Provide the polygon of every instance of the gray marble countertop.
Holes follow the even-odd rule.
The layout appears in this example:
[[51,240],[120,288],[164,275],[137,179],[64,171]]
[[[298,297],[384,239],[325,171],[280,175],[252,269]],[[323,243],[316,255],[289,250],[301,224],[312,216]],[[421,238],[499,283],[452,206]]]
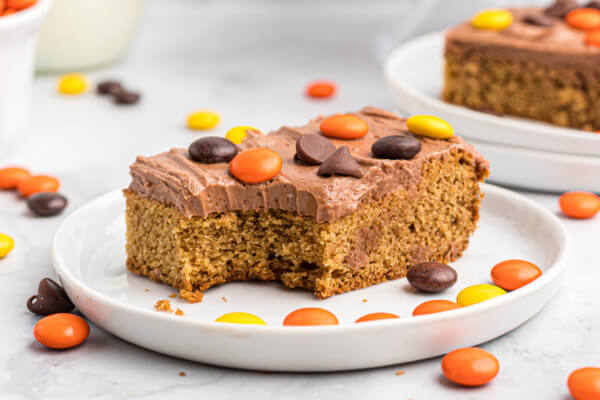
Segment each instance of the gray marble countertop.
[[[405,1],[382,1],[372,8],[364,2],[325,2],[161,1],[149,1],[144,25],[128,58],[118,65],[88,73],[91,80],[115,77],[143,93],[143,100],[136,108],[117,107],[91,93],[77,98],[62,98],[55,93],[56,75],[37,76],[30,128],[10,154],[0,153],[1,164],[18,163],[60,177],[70,202],[68,211],[109,190],[126,186],[128,182],[128,166],[137,154],[153,154],[172,147],[186,146],[200,134],[187,131],[184,123],[188,112],[201,108],[215,108],[223,118],[216,132],[222,135],[228,127],[243,124],[267,130],[286,124],[299,124],[316,114],[355,109],[367,104],[393,109],[392,102],[380,72],[382,57],[406,35],[440,28],[463,18],[482,5],[476,1],[430,2],[414,15],[426,16],[434,5],[440,17],[425,24],[403,18]],[[24,203],[11,193],[0,193],[0,230],[14,237],[17,247],[0,265],[0,400],[47,399],[151,399],[198,398],[262,400],[313,399],[569,399],[565,379],[574,368],[600,364],[600,316],[598,243],[600,218],[583,222],[563,219],[574,244],[564,288],[539,315],[511,333],[482,346],[499,357],[502,372],[492,384],[479,389],[463,389],[447,383],[441,376],[439,358],[398,366],[352,372],[316,374],[261,373],[218,368],[163,356],[128,344],[93,326],[89,340],[79,348],[61,352],[45,349],[32,338],[32,327],[38,318],[27,311],[24,304],[43,276],[55,276],[48,257],[50,239],[64,216],[42,219],[30,217]],[[337,97],[328,101],[311,101],[302,95],[306,82],[321,77],[337,81],[340,89]],[[557,195],[522,192],[526,196],[558,214]]]

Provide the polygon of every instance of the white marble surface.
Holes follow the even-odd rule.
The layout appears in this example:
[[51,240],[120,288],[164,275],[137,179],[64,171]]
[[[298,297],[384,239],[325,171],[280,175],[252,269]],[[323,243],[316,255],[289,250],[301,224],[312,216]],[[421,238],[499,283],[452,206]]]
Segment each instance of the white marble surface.
[[[341,2],[239,2],[149,1],[145,23],[131,55],[122,64],[88,73],[92,80],[117,77],[144,93],[142,104],[131,108],[116,107],[91,93],[79,98],[63,98],[55,95],[56,76],[44,76],[36,78],[31,126],[12,152],[0,149],[0,164],[21,163],[40,173],[47,172],[60,177],[72,210],[88,200],[111,189],[128,184],[127,166],[137,154],[152,154],[174,146],[185,146],[200,134],[187,131],[183,123],[188,112],[198,108],[213,108],[222,114],[222,122],[216,133],[223,134],[230,125],[249,124],[268,131],[284,123],[300,123],[314,114],[353,109],[368,104],[391,108],[392,104],[380,73],[380,59],[398,39],[415,30],[421,32],[455,22],[481,7],[481,3],[452,0],[436,6],[438,19],[416,26],[402,18],[404,1],[382,1],[374,9],[359,1]],[[568,399],[565,382],[569,372],[577,367],[600,364],[600,327],[598,285],[600,269],[597,253],[600,218],[583,222],[563,219],[574,242],[571,265],[562,291],[538,316],[506,336],[482,346],[498,356],[503,370],[493,383],[480,389],[462,389],[446,383],[441,377],[439,358],[400,366],[346,373],[306,374],[259,373],[216,368],[162,356],[125,343],[94,327],[86,344],[70,351],[55,352],[44,348],[32,338],[32,327],[38,318],[25,309],[25,299],[34,292],[40,278],[53,275],[48,255],[50,238],[63,217],[40,219],[29,216],[24,203],[11,193],[0,193],[0,231],[15,237],[16,248],[0,265],[0,400],[43,399],[163,399],[178,397],[228,399],[417,399]],[[330,101],[310,101],[301,95],[305,82],[318,77],[332,78],[340,84],[339,96]],[[556,213],[557,195],[523,193]],[[400,369],[406,372],[401,377],[394,374]]]

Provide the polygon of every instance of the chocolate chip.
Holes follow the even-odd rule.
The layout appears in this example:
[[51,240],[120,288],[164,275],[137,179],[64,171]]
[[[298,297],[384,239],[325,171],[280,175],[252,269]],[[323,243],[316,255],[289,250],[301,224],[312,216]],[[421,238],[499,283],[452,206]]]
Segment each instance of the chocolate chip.
[[235,157],[238,152],[237,146],[230,141],[224,138],[218,137],[205,137],[196,140],[189,146],[188,151],[191,159],[195,161],[208,164],[213,163],[229,162]]
[[357,177],[358,178],[362,177],[361,169],[359,165],[350,154],[349,150],[347,146],[341,146],[329,157],[322,163],[317,172],[319,176],[341,175]]
[[123,90],[122,86],[120,82],[115,80],[105,80],[107,81],[103,81],[97,85],[97,93],[101,95],[113,95],[118,93],[122,91]]
[[30,297],[27,302],[27,308],[33,313],[40,315],[48,315],[58,313],[67,313],[72,311],[75,307],[68,297],[63,288],[56,282],[49,278],[43,278],[38,285],[38,293]]
[[66,208],[68,201],[66,197],[57,193],[48,193],[44,192],[42,193],[38,193],[31,196],[27,199],[27,206],[33,213],[39,216],[54,216],[59,214]]
[[296,158],[305,163],[311,165],[320,165],[335,152],[336,148],[334,144],[322,136],[315,134],[306,134],[296,141]]
[[554,23],[554,19],[547,15],[543,14],[528,14],[523,18],[523,22],[527,24],[536,26],[541,27],[552,27]]
[[558,18],[564,18],[569,12],[579,8],[577,1],[573,0],[556,0],[555,3],[543,10],[546,15]]
[[453,268],[445,264],[437,262],[425,262],[410,267],[408,271],[407,278],[408,282],[414,287],[425,292],[435,293],[443,291],[454,285],[457,279],[457,273]]
[[421,151],[421,143],[415,137],[404,135],[393,135],[380,138],[372,145],[371,151],[376,158],[391,159],[404,159],[406,160],[411,159]]
[[138,93],[122,90],[118,92],[113,94],[113,98],[114,98],[116,104],[125,105],[131,105],[137,103],[140,99],[140,94]]
[[599,9],[600,11],[600,1],[596,0],[592,1],[591,1],[584,7],[586,8],[590,8]]

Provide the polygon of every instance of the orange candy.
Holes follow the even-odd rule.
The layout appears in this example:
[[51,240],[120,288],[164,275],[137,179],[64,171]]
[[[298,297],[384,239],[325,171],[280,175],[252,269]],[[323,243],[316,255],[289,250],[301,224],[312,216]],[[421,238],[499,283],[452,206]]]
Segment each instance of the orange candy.
[[594,367],[587,367],[573,371],[570,375],[567,382],[568,387],[571,394],[576,400],[600,400],[600,368]]
[[336,86],[333,82],[327,81],[317,81],[312,83],[307,86],[306,91],[307,96],[315,98],[326,98],[330,97],[334,95],[336,91]]
[[50,176],[44,175],[36,175],[21,181],[17,188],[22,197],[28,197],[34,194],[42,192],[57,192],[60,186],[60,182],[55,178]]
[[590,218],[597,214],[600,210],[600,197],[590,192],[569,192],[562,195],[559,200],[560,207],[563,213],[571,218],[582,219]]
[[32,176],[29,171],[23,168],[17,167],[8,167],[0,169],[0,189],[16,189],[19,183],[28,178]]
[[365,315],[356,320],[355,323],[365,322],[378,320],[387,319],[392,319],[399,318],[397,315],[389,313],[380,312],[378,313],[373,313]]
[[367,122],[355,115],[346,114],[344,115],[337,115],[331,116],[322,121],[320,125],[320,131],[326,136],[341,139],[356,139],[364,137],[368,133],[369,129]]
[[515,259],[511,259],[498,263],[492,268],[491,275],[493,282],[498,286],[506,290],[515,290],[528,284],[542,275],[542,270],[534,264],[527,261]]
[[584,30],[589,30],[600,29],[600,10],[595,9],[591,8],[580,8],[569,12],[565,18],[566,23],[574,28]]
[[423,303],[416,307],[413,311],[412,315],[414,316],[430,314],[447,311],[455,309],[461,308],[461,306],[454,302],[447,300],[431,300]]
[[499,363],[495,356],[483,349],[471,347],[473,348],[464,348],[455,350],[447,354],[442,360],[442,370],[447,379],[460,385],[467,386],[481,386],[491,381],[499,373]]
[[10,9],[15,9],[13,10],[19,11],[30,7],[37,3],[37,0],[6,0],[6,7]]
[[237,154],[232,160],[229,167],[232,175],[241,181],[247,183],[260,183],[272,179],[281,171],[283,163],[280,155],[276,152],[267,148],[251,148]]
[[283,326],[304,326],[327,325],[338,325],[338,319],[334,314],[327,310],[321,308],[309,307],[296,310],[287,315],[283,322]]
[[77,346],[86,340],[89,335],[90,329],[86,321],[82,318],[73,314],[63,313],[58,313],[43,318],[35,324],[33,332],[35,338],[41,343],[50,348],[57,349],[65,349]]

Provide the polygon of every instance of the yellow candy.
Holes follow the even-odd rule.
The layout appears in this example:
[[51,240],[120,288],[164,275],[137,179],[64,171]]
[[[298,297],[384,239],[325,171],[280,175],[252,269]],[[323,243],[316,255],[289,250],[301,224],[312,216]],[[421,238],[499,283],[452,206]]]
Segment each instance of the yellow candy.
[[267,324],[260,318],[252,314],[247,313],[243,312],[234,312],[225,314],[215,320],[215,322],[227,323],[238,324],[246,324],[263,325]]
[[434,116],[426,115],[416,115],[407,119],[406,123],[409,130],[415,134],[415,135],[428,137],[436,139],[446,139],[452,137],[454,131],[451,125],[442,119]]
[[5,257],[6,256],[11,252],[14,247],[14,243],[13,239],[9,236],[5,234],[0,233],[0,259]]
[[87,85],[87,81],[84,75],[78,74],[68,74],[61,77],[59,81],[58,87],[58,91],[63,94],[72,95],[76,95],[85,92]]
[[187,123],[189,128],[195,130],[205,130],[214,128],[219,122],[219,115],[212,111],[205,110],[203,111],[198,111],[193,113],[188,116]]
[[476,15],[471,21],[474,28],[485,30],[501,30],[505,29],[511,25],[513,21],[513,16],[511,12],[507,10],[499,9],[490,9],[481,12]]
[[260,131],[254,127],[248,126],[238,126],[233,128],[232,128],[226,133],[225,137],[233,143],[236,144],[241,144],[247,135],[247,130],[256,131]]
[[505,290],[497,286],[489,284],[478,284],[466,288],[459,292],[457,296],[457,303],[462,306],[467,306],[482,302],[501,295],[506,294]]

